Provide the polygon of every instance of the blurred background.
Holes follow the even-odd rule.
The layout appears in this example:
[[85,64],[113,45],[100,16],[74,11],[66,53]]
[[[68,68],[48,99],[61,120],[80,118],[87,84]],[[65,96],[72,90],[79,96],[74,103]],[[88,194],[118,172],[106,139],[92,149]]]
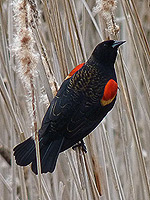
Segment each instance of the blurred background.
[[[15,199],[29,200],[31,199],[64,200],[68,199],[77,200],[77,199],[90,200],[100,199],[105,200],[134,200],[141,199],[146,200],[150,199],[150,188],[149,184],[150,176],[150,80],[150,50],[149,46],[150,34],[150,0],[120,0],[116,1],[110,0],[44,0],[40,1],[32,0],[0,0],[0,7],[0,125],[0,200]],[[13,155],[13,147],[26,138],[34,134],[34,131],[40,128],[42,119],[49,104],[67,75],[74,67],[87,60],[95,46],[102,41],[107,39],[126,40],[126,42],[119,50],[115,67],[117,74],[119,87],[117,101],[114,108],[96,129],[85,140],[88,152],[85,154],[79,147],[74,151],[70,149],[61,154],[58,159],[57,166],[53,174],[48,173],[43,175],[35,176],[32,172],[29,166],[23,168],[16,165]]]

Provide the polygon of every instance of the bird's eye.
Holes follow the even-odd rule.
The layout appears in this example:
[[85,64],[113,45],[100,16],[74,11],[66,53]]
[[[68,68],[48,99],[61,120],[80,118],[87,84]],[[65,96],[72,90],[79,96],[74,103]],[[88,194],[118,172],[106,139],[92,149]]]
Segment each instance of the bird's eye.
[[102,45],[105,47],[108,47],[108,45],[106,44]]

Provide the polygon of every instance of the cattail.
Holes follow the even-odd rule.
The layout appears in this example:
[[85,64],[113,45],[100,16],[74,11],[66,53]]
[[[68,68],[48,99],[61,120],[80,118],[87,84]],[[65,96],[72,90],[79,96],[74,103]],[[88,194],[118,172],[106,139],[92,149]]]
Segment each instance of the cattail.
[[37,73],[36,68],[38,61],[38,54],[35,50],[34,47],[35,43],[32,30],[34,22],[33,18],[35,17],[35,20],[37,20],[37,12],[35,12],[35,1],[33,0],[25,1],[27,0],[16,0],[13,5],[14,11],[14,15],[16,31],[16,34],[14,42],[14,46],[13,48],[18,61],[18,74],[20,75],[21,81],[22,81],[27,92],[28,106],[28,111],[29,111],[32,122],[32,126],[34,130],[35,136],[36,153],[37,161],[37,167],[39,176],[38,177],[39,194],[39,198],[40,200],[42,195],[41,178],[41,172],[40,155],[39,144],[37,126],[37,121],[36,102],[36,98],[35,93],[36,89],[35,84],[35,78]]
[[35,42],[33,36],[33,34],[31,24],[32,21],[31,16],[31,7],[26,0],[17,0],[13,2],[14,13],[14,17],[15,23],[16,33],[13,46],[13,49],[17,58],[18,64],[17,71],[24,86],[27,92],[28,111],[29,111],[32,120],[32,124],[33,124],[35,120],[33,116],[36,108],[36,102],[35,93],[35,78],[37,74],[36,65],[37,67],[38,59],[38,54],[35,50],[34,48]]
[[100,14],[103,18],[105,22],[107,27],[106,30],[109,34],[116,35],[119,31],[119,27],[116,23],[115,21],[114,12],[117,6],[117,1],[115,0],[96,0],[96,5],[93,9],[93,14],[95,14],[100,13]]

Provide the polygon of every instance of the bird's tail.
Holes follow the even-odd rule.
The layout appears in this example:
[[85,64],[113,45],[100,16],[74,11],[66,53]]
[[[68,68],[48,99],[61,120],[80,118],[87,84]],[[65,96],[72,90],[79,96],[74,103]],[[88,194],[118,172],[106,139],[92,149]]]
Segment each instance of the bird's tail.
[[[42,173],[53,172],[55,168],[57,159],[61,149],[64,139],[63,137],[58,140],[53,141],[48,144],[43,144],[41,139],[40,144],[40,148],[41,166],[41,171]],[[32,170],[36,175],[37,173],[37,169],[36,154],[35,145],[34,141],[32,137],[29,138],[14,148],[14,154],[16,161],[17,164],[21,166],[25,166],[31,163],[32,163]]]
[[[41,172],[44,173],[50,172],[52,173],[54,171],[56,164],[57,159],[61,149],[64,139],[63,137],[58,140],[55,140],[50,143],[43,146],[42,147],[40,150],[41,164]],[[37,173],[37,165],[36,158],[32,163],[32,170],[36,175]]]
[[23,142],[19,144],[13,149],[15,158],[16,160],[17,165],[24,166],[25,166],[31,163],[35,158],[36,157],[35,152],[35,145],[34,141],[32,137],[29,138]]

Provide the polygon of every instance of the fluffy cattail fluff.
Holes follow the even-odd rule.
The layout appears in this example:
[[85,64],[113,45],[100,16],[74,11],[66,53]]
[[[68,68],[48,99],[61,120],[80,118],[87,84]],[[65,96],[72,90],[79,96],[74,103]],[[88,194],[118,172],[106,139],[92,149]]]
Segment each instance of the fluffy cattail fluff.
[[[40,155],[39,144],[37,127],[37,123],[36,102],[36,98],[35,93],[36,89],[35,84],[35,76],[37,73],[36,68],[38,61],[38,55],[34,48],[35,43],[32,30],[33,26],[33,17],[37,17],[37,12],[35,12],[35,1],[33,0],[25,1],[27,0],[15,0],[13,5],[14,11],[14,16],[16,28],[16,34],[14,44],[14,49],[16,56],[18,59],[18,72],[22,81],[23,82],[27,92],[28,92],[27,96],[28,100],[28,109],[31,117],[32,127],[35,134],[34,133],[35,139],[36,152],[37,162],[37,167],[39,176],[38,183],[39,199],[41,199],[42,190],[41,183],[41,172]],[[34,19],[37,21],[37,18]]]
[[109,34],[117,35],[115,34],[117,34],[119,30],[119,26],[117,25],[115,21],[114,12],[117,6],[117,1],[115,0],[96,0],[96,5],[93,9],[93,14],[95,14],[100,13],[100,14],[103,18],[106,23],[107,27],[107,30]]
[[44,87],[42,87],[40,92],[41,96],[40,94],[40,99],[39,103],[41,104],[45,104],[45,105],[48,109],[49,104],[49,101]]
[[38,54],[35,50],[34,48],[35,42],[33,36],[32,28],[31,25],[32,21],[33,21],[31,16],[32,10],[32,6],[25,0],[15,0],[13,3],[14,18],[14,22],[16,30],[16,34],[14,38],[13,49],[17,58],[18,64],[17,71],[20,76],[21,80],[25,87],[28,94],[27,93],[28,103],[28,108],[29,112],[31,115],[32,123],[34,123],[35,119],[34,119],[33,115],[35,115],[36,102],[35,93],[35,87],[34,80],[37,73],[36,68],[38,61]]

